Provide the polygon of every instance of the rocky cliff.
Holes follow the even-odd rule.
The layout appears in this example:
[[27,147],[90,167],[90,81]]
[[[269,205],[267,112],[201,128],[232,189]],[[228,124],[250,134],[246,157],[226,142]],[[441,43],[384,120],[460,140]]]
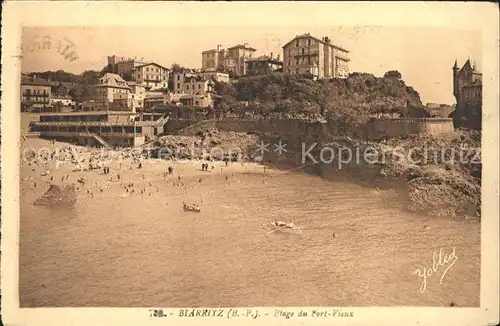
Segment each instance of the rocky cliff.
[[[359,124],[367,121],[370,115],[382,113],[397,113],[402,117],[423,117],[428,116],[417,91],[406,85],[403,80],[393,77],[376,77],[372,74],[360,73],[353,73],[347,78],[314,81],[308,78],[275,73],[266,76],[248,77],[240,78],[232,84],[217,83],[215,89],[217,93],[223,97],[220,108],[237,112],[253,112],[263,115],[278,113],[293,115],[318,116],[343,121],[348,124]],[[243,101],[247,105],[242,105]]]

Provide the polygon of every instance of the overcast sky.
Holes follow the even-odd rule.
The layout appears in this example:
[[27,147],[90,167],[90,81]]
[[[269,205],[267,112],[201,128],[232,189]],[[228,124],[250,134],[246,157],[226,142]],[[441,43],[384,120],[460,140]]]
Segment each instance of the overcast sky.
[[[338,27],[319,27],[309,26],[265,28],[257,27],[174,27],[62,28],[58,27],[42,28],[24,27],[22,41],[23,51],[22,72],[56,70],[60,69],[78,74],[86,70],[101,70],[107,63],[107,56],[114,54],[118,56],[143,58],[170,67],[174,62],[186,67],[201,68],[201,52],[215,47],[219,44],[226,48],[239,44],[247,43],[257,49],[257,55],[273,53],[282,55],[282,46],[299,34],[309,33],[319,38],[326,36],[330,37],[334,43],[350,51],[350,72],[369,72],[381,77],[388,70],[397,70],[401,72],[406,83],[419,91],[423,102],[431,102],[451,104],[455,102],[452,93],[452,67],[456,58],[460,66],[469,58],[481,69],[481,34],[477,31],[431,27],[427,28],[397,27],[386,26]],[[79,59],[69,63],[53,49],[35,52],[28,51],[37,37],[41,37],[49,35],[54,44],[65,38],[73,42]]]

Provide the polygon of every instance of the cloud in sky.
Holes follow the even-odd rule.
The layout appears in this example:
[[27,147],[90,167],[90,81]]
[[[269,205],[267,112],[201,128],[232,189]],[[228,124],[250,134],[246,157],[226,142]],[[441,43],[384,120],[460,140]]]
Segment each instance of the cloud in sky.
[[[242,27],[165,27],[122,27],[82,28],[48,27],[40,28],[24,27],[22,38],[23,53],[22,72],[57,70],[63,70],[75,73],[80,73],[86,70],[101,70],[107,63],[107,55],[142,58],[170,67],[173,62],[193,68],[201,68],[201,51],[214,48],[219,44],[226,48],[238,44],[246,43],[257,49],[257,55],[271,53],[282,56],[282,46],[299,34],[309,33],[319,38],[329,36],[334,43],[350,51],[350,72],[369,72],[381,77],[386,71],[395,69],[401,72],[406,83],[416,89],[421,95],[423,102],[454,103],[452,92],[452,67],[456,58],[460,66],[469,58],[477,63],[478,68],[481,69],[481,35],[479,31],[447,28],[429,27],[355,26],[340,27],[336,26],[328,27],[321,26],[273,27],[252,26]],[[65,37],[73,42],[79,59],[72,62],[67,61],[53,49],[35,52],[26,51],[38,36],[40,38],[49,35],[53,43]]]

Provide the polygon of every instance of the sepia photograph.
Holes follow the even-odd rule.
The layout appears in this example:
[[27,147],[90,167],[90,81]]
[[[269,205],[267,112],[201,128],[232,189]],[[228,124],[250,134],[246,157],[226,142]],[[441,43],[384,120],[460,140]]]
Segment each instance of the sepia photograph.
[[[429,26],[324,22],[316,24],[314,17],[300,21],[300,10],[285,24],[235,23],[213,23],[214,16],[203,15],[202,5],[192,4],[197,24],[133,25],[129,19],[114,24],[23,24],[18,28],[16,75],[1,80],[11,84],[10,95],[16,102],[2,109],[2,145],[13,143],[12,170],[4,164],[6,149],[2,148],[2,176],[15,173],[15,186],[2,185],[3,192],[16,190],[12,211],[18,215],[16,308],[145,308],[144,317],[187,317],[258,321],[262,317],[274,323],[303,318],[326,322],[353,322],[357,316],[351,307],[393,307],[484,308],[484,281],[498,298],[498,281],[484,280],[484,222],[497,231],[490,243],[498,245],[498,196],[484,197],[498,190],[498,149],[488,147],[498,145],[498,89],[482,84],[498,82],[497,49],[487,54],[485,28],[460,25]],[[173,4],[179,22],[191,15]],[[3,268],[6,262],[2,253],[2,290],[5,284]],[[496,266],[489,271],[498,277],[498,256]],[[5,125],[16,132],[5,136]],[[133,6],[123,10],[133,18]]]

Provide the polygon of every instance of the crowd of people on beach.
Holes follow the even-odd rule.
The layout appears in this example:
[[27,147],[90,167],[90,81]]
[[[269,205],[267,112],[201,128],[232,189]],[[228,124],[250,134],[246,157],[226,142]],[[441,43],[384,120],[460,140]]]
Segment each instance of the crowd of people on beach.
[[[71,174],[76,173],[80,173],[97,172],[98,175],[110,175],[104,182],[89,176],[84,178],[81,174],[72,181],[76,183],[75,189],[78,191],[84,189],[89,197],[94,197],[94,191],[104,192],[106,188],[112,187],[113,182],[120,182],[120,186],[124,191],[120,197],[127,197],[133,194],[144,194],[148,193],[151,197],[153,192],[160,192],[160,187],[152,185],[151,181],[149,182],[150,190],[144,185],[146,176],[142,173],[143,184],[139,188],[132,182],[126,182],[123,178],[121,173],[127,170],[133,170],[135,165],[136,169],[141,170],[143,167],[143,160],[148,159],[144,152],[135,151],[102,151],[94,149],[76,146],[68,145],[61,148],[55,148],[55,143],[52,142],[53,148],[49,150],[45,149],[43,151],[45,155],[40,155],[32,148],[33,155],[28,155],[29,160],[24,161],[30,166],[44,167],[44,171],[40,173],[40,177],[48,177],[47,183],[53,184],[55,180],[48,167],[51,163],[55,163],[56,170],[63,164],[73,166]],[[173,186],[187,187],[185,183],[181,179],[181,175],[177,175],[176,181],[171,180]],[[174,174],[174,167],[169,164],[164,174],[164,179]],[[66,183],[70,183],[70,173],[66,173],[60,179],[61,184]],[[205,162],[202,165],[202,171],[209,171],[210,165]],[[229,157],[222,160],[227,167],[230,161]],[[196,178],[199,184],[202,182],[202,178]],[[113,169],[115,173],[112,173],[111,165],[115,165]],[[37,186],[36,182],[33,182],[33,189]],[[214,170],[215,166],[212,163],[211,170]],[[37,171],[33,167],[32,172]],[[32,175],[28,179],[34,179]],[[114,162],[117,158],[119,162]],[[228,180],[227,175],[224,179]]]
[[[79,191],[83,190],[89,198],[94,198],[94,192],[104,193],[106,189],[119,184],[119,189],[122,189],[120,198],[124,198],[136,195],[147,196],[151,197],[155,193],[160,193],[161,183],[154,179],[146,180],[146,176],[144,172],[139,173],[142,180],[137,181],[137,177],[130,180],[127,171],[133,170],[135,164],[135,169],[139,170],[143,169],[144,156],[132,154],[121,158],[128,158],[129,160],[121,160],[118,162],[113,162],[109,153],[102,153],[84,148],[68,146],[62,149],[57,149],[50,153],[46,159],[29,161],[29,165],[34,165],[39,167],[43,167],[43,172],[39,175],[48,179],[46,183],[53,184],[55,180],[60,180],[61,185],[65,183],[70,185],[71,181],[70,178],[72,173],[79,173],[73,180],[76,183],[75,190]],[[47,165],[51,164],[51,160],[62,159],[63,162],[72,164],[77,167],[71,172],[66,172],[59,179],[55,179],[54,172]],[[179,173],[173,180],[171,177],[174,173],[174,165],[167,165],[164,174],[164,178],[170,181],[174,187],[181,187],[186,190],[195,185],[189,182],[186,186]],[[276,220],[269,223],[267,229],[271,225],[275,230],[284,229],[297,229],[291,220],[287,222]],[[214,170],[215,165],[210,161],[201,163],[201,171],[205,171]],[[196,211],[200,212],[200,207],[195,204],[188,206],[184,203],[184,210]],[[97,173],[97,175],[109,175],[105,180],[89,175],[84,177],[81,172],[92,173]],[[222,175],[223,168],[229,165],[232,161],[230,157],[226,157],[221,160],[224,165],[220,167]],[[202,183],[202,178],[196,177],[192,182]],[[33,180],[31,173],[28,178],[24,178],[23,181],[27,179]],[[87,163],[89,169],[81,169]],[[229,175],[222,176],[229,181]],[[36,182],[33,182],[33,188],[37,187]],[[38,169],[32,168],[33,173]],[[59,164],[56,160],[56,169]]]

